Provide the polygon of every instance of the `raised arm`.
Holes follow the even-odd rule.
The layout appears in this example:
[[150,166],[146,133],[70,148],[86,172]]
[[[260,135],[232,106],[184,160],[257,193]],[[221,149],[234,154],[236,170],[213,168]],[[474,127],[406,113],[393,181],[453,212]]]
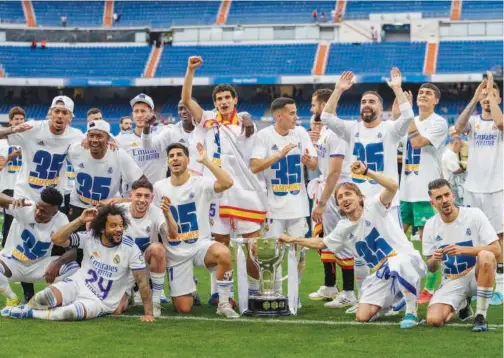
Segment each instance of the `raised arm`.
[[455,129],[457,133],[461,134],[466,132],[468,123],[471,116],[479,102],[484,99],[483,92],[487,85],[488,81],[486,79],[480,83],[475,92],[473,97],[462,113],[460,114],[456,124],[455,125]]
[[394,126],[398,135],[402,137],[407,133],[409,125],[414,118],[414,113],[411,105],[412,97],[410,101],[410,99],[402,89],[402,76],[398,68],[394,67],[390,72],[390,80],[387,79],[387,84],[394,92],[400,113],[400,117],[394,122]]
[[176,222],[172,215],[170,210],[171,202],[168,197],[162,197],[160,203],[160,207],[163,213],[165,219],[165,223],[160,227],[161,234],[165,239],[170,240],[176,240],[178,236],[178,227]]
[[92,221],[98,214],[98,209],[93,207],[85,209],[79,217],[66,225],[60,228],[54,233],[52,234],[51,239],[54,245],[65,247],[68,247],[70,244],[70,237],[72,233],[79,229],[79,227],[88,223]]
[[197,162],[202,164],[210,170],[215,177],[216,181],[214,187],[216,193],[222,192],[232,187],[234,182],[230,175],[220,167],[214,164],[208,157],[206,151],[201,143],[197,143],[197,149],[200,155],[200,156],[197,160]]
[[16,126],[4,128],[0,128],[0,139],[4,139],[8,137],[9,135],[18,133],[22,133],[31,129],[32,129],[32,125],[28,123],[23,123]]
[[188,64],[183,84],[182,91],[182,103],[192,115],[195,121],[198,123],[200,122],[203,114],[203,111],[199,104],[192,100],[192,85],[195,71],[203,62],[202,58],[198,56],[191,56],[188,60]]
[[324,189],[318,202],[314,210],[312,215],[313,219],[317,222],[322,222],[322,217],[325,210],[326,205],[330,197],[333,193],[339,179],[341,173],[344,157],[342,156],[338,156],[329,158],[329,172],[326,179],[326,183]]
[[363,175],[367,176],[374,180],[385,189],[380,193],[380,200],[383,205],[386,206],[390,204],[396,194],[399,187],[398,183],[392,179],[380,173],[374,171],[365,166],[363,163],[358,161],[352,164],[352,172],[356,174]]
[[500,96],[497,89],[493,88],[494,81],[493,78],[493,74],[489,71],[487,71],[487,77],[488,81],[487,88],[487,98],[489,102],[492,118],[497,128],[501,131],[503,131],[503,114],[501,109],[499,105],[500,103]]
[[23,198],[24,199],[15,199],[2,193],[0,193],[0,207],[4,208],[5,209],[9,209],[10,204],[11,205],[15,208],[21,208],[27,206],[32,206],[31,202],[28,201]]

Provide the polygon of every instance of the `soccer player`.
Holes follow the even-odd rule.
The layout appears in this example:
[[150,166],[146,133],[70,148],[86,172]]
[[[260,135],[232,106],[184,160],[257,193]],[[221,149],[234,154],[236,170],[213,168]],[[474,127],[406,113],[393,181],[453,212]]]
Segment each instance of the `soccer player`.
[[58,281],[76,272],[79,267],[75,260],[76,255],[75,250],[67,252],[60,257],[50,255],[53,244],[51,238],[52,233],[62,226],[68,224],[68,218],[58,210],[62,203],[63,197],[55,188],[47,187],[42,190],[40,198],[35,205],[24,199],[16,200],[0,193],[0,206],[6,209],[11,209],[10,213],[15,219],[11,227],[7,242],[0,257],[0,293],[7,297],[7,306],[16,306],[21,302],[9,286],[9,282],[17,282],[21,281],[29,283],[46,281],[52,283],[55,279]]
[[154,203],[159,204],[164,197],[170,200],[170,210],[178,226],[178,235],[176,240],[165,240],[165,245],[167,252],[167,268],[171,295],[175,310],[181,313],[190,313],[193,303],[193,293],[196,289],[193,277],[194,266],[204,267],[216,273],[219,301],[216,314],[231,318],[240,317],[233,309],[229,302],[233,280],[233,274],[230,251],[225,245],[211,240],[210,221],[209,215],[211,202],[220,197],[222,192],[230,188],[233,184],[233,179],[222,169],[213,163],[208,157],[202,145],[198,145],[199,156],[197,160],[212,172],[215,177],[191,176],[188,170],[189,154],[187,147],[179,143],[174,143],[167,148],[168,156],[168,165],[171,172],[170,177],[154,184]]
[[29,121],[16,126],[0,130],[0,139],[7,137],[10,145],[22,146],[23,152],[23,164],[14,191],[16,197],[28,199],[36,203],[40,198],[40,192],[47,186],[53,186],[59,188],[66,156],[69,145],[76,142],[80,143],[83,137],[82,133],[77,129],[67,126],[73,115],[74,104],[72,100],[65,96],[57,96],[52,101],[49,120]]
[[89,123],[95,120],[103,120],[103,116],[99,108],[92,108],[88,110],[87,115],[87,123]]
[[455,205],[455,197],[447,180],[443,179],[438,179],[429,183],[428,190],[432,204],[437,209],[437,214],[428,220],[425,226],[423,242],[423,253],[427,258],[427,267],[432,273],[442,267],[443,279],[442,283],[430,301],[427,312],[427,324],[439,327],[450,321],[455,311],[459,311],[460,318],[465,320],[471,317],[471,296],[477,295],[477,309],[473,325],[473,332],[488,331],[488,324],[486,318],[487,311],[492,294],[495,275],[496,262],[495,258],[501,251],[497,236],[488,219],[479,208],[459,207]]
[[128,131],[132,129],[132,121],[130,116],[125,116],[120,118],[120,130],[123,132]]
[[[351,150],[347,142],[338,137],[325,125],[321,128],[320,137],[315,145],[318,157],[318,166],[321,173],[320,177],[312,180],[308,186],[308,190],[312,189],[311,195],[315,198],[315,206],[312,213],[312,218],[315,223],[322,225],[324,234],[332,232],[341,218],[336,203],[333,193],[338,183],[351,181],[350,161],[352,156]],[[336,255],[329,250],[321,250],[321,258],[324,264],[325,280],[324,286],[320,287],[318,291],[308,295],[313,300],[334,299],[324,306],[331,308],[338,308],[355,305],[357,301],[354,291],[354,269],[353,254],[351,250],[346,249]],[[312,95],[312,108],[315,118],[319,121],[324,107],[333,91],[329,89],[319,89]],[[338,293],[336,282],[336,269],[334,263],[338,264],[342,269],[343,291]]]
[[[74,168],[76,181],[70,197],[70,208],[69,219],[74,220],[79,218],[84,209],[105,202],[109,199],[120,197],[120,180],[129,185],[143,176],[142,171],[133,159],[122,149],[110,150],[108,145],[110,137],[110,126],[105,120],[96,120],[88,123],[86,136],[90,149],[84,149],[80,143],[75,143],[69,147],[67,158]],[[84,231],[84,226],[78,231]]]
[[421,256],[415,249],[402,230],[396,218],[397,213],[389,209],[398,189],[397,182],[367,167],[361,162],[356,162],[351,165],[353,174],[368,177],[384,187],[383,191],[375,197],[365,198],[356,183],[344,183],[338,184],[335,193],[336,202],[342,214],[347,219],[339,221],[336,227],[330,234],[323,238],[314,238],[307,240],[303,238],[295,238],[285,235],[281,237],[282,241],[320,250],[327,248],[336,253],[347,247],[352,249],[355,257],[364,261],[373,273],[364,280],[356,314],[357,321],[366,322],[375,319],[390,308],[402,293],[406,303],[406,314],[400,324],[400,328],[410,328],[418,325],[417,312],[417,294],[426,268]]
[[[310,137],[304,128],[295,125],[298,118],[295,100],[281,96],[273,101],[270,108],[276,123],[259,131],[256,136],[256,140],[250,160],[250,167],[253,174],[263,173],[266,181],[268,205],[264,234],[267,237],[279,237],[282,233],[286,232],[290,235],[298,237],[304,237],[308,231],[308,227],[306,217],[310,215],[308,198],[304,178],[303,164],[312,170],[317,168],[317,155]],[[301,271],[304,264],[304,252],[299,264],[299,271]],[[299,272],[299,281],[303,273]]]
[[[502,156],[504,151],[503,140],[503,114],[500,108],[501,99],[499,89],[493,80],[492,72],[487,72],[487,80],[482,82],[477,89],[472,100],[461,114],[455,127],[458,133],[466,133],[469,141],[469,157],[467,165],[467,178],[465,183],[464,204],[468,206],[480,208],[490,221],[498,236],[502,248],[503,244],[504,188],[504,170]],[[496,287],[490,305],[502,305],[503,301],[504,279],[503,256],[500,252],[496,257],[497,263]],[[482,109],[481,115],[471,116],[479,102]]]
[[[143,256],[140,250],[133,240],[122,236],[129,223],[124,210],[114,205],[107,205],[99,209],[93,208],[86,209],[79,218],[57,230],[51,237],[55,245],[70,247],[78,247],[84,250],[84,257],[81,268],[70,278],[52,285],[37,293],[27,305],[11,308],[10,317],[15,318],[32,318],[48,320],[65,320],[70,321],[90,319],[113,313],[119,306],[131,284],[129,278],[131,273],[138,284],[144,307],[144,314],[141,318],[142,321],[153,321],[151,292]],[[89,222],[91,231],[72,234],[75,230]]]
[[463,141],[459,136],[452,136],[448,145],[442,155],[442,168],[443,178],[448,180],[455,194],[457,205],[463,205],[463,200],[464,191],[462,183],[465,181],[465,172],[460,163],[459,154],[461,150]]
[[153,197],[153,186],[145,177],[132,183],[130,194],[131,203],[118,204],[125,208],[125,212],[129,222],[129,226],[124,232],[124,237],[132,239],[141,250],[149,267],[150,277],[152,284],[153,311],[155,317],[162,315],[160,305],[164,282],[166,266],[166,261],[165,248],[159,241],[160,237],[169,240],[176,240],[178,229],[169,209],[170,205],[168,198],[162,199],[160,205],[161,209],[151,204]]

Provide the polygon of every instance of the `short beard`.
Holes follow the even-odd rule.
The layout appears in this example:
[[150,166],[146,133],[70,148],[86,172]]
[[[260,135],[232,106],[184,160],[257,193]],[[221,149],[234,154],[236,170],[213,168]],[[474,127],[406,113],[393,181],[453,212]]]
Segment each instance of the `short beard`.
[[113,237],[113,235],[105,234],[105,238],[108,243],[113,246],[118,246],[122,242],[116,243]]
[[313,121],[315,122],[319,122],[323,121],[321,119],[321,113],[314,113],[313,116]]
[[371,112],[372,112],[370,116],[365,116],[364,114],[364,110],[362,110],[360,114],[361,119],[365,122],[368,123],[370,123],[374,122],[377,118],[377,114],[375,111],[371,110]]

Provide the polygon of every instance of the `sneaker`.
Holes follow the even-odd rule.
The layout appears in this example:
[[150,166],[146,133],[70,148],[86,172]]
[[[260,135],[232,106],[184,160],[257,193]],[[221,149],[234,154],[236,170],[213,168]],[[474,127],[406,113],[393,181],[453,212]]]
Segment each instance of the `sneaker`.
[[162,291],[160,299],[160,303],[164,304],[169,303],[171,303],[171,297],[167,297],[164,292],[165,291]]
[[22,306],[13,307],[11,308],[9,316],[12,318],[16,319],[33,318],[32,313],[32,309],[25,305],[20,305]]
[[337,296],[339,291],[338,291],[337,287],[333,287],[321,286],[317,291],[309,294],[309,299],[316,301],[321,301],[323,300],[327,301],[332,300]]
[[325,307],[330,308],[341,308],[354,305],[358,302],[353,291],[343,291],[338,294],[336,298],[330,302],[324,304]]
[[193,297],[193,306],[200,306],[202,305],[201,298],[197,292],[196,291],[192,293]]
[[161,304],[157,302],[153,302],[153,316],[156,317],[160,317],[161,315]]
[[416,235],[411,235],[411,241],[421,241],[420,238],[419,234],[414,234]]
[[8,306],[4,307],[0,312],[0,315],[3,317],[9,317],[11,311],[14,306]]
[[482,314],[477,314],[473,322],[472,331],[475,332],[479,332],[488,331],[488,323],[486,319]]
[[494,292],[494,293],[491,299],[489,304],[493,306],[498,306],[503,304],[503,295],[499,292]]
[[[210,297],[209,296],[208,303],[210,306],[215,305],[213,306],[218,306],[219,304],[219,295],[218,293],[213,293]],[[237,307],[237,305],[234,299],[235,298],[230,297],[229,300],[229,302],[233,309]]]
[[389,317],[390,316],[395,316],[399,314],[400,312],[405,310],[406,306],[406,300],[403,298],[396,303],[396,304],[391,307],[389,311],[385,313],[385,316]]
[[409,313],[404,316],[400,323],[400,327],[401,329],[405,329],[414,327],[418,325],[418,317],[410,313]]
[[11,306],[9,307],[17,306],[21,304],[21,302],[20,298],[16,296],[15,298],[9,299],[7,297],[6,302],[6,307]]
[[349,308],[345,311],[345,314],[355,314],[357,311],[358,307],[358,303],[354,305]]
[[432,299],[433,295],[433,294],[428,291],[425,288],[419,295],[417,300],[418,304],[423,304],[427,303]]
[[133,295],[133,306],[143,306],[143,302],[139,291],[135,291]]
[[459,310],[458,314],[459,318],[461,321],[465,321],[473,317],[473,311],[471,305],[471,297],[467,297],[466,299],[466,303],[465,307]]
[[217,311],[216,310],[217,315],[224,316],[227,318],[239,318],[240,316],[239,314],[234,311],[230,303],[226,303],[222,304],[218,304]]

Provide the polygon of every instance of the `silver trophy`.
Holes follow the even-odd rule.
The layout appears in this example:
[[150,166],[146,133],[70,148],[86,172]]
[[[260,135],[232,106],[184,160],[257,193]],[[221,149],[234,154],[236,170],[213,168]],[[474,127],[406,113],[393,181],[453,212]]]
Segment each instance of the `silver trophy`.
[[283,261],[285,250],[285,245],[280,242],[278,238],[268,237],[266,238],[249,238],[248,241],[249,254],[252,261],[259,271],[259,294],[255,296],[249,296],[248,310],[245,314],[256,316],[273,316],[290,315],[288,304],[288,298],[279,293],[275,292],[275,286],[277,271]]

